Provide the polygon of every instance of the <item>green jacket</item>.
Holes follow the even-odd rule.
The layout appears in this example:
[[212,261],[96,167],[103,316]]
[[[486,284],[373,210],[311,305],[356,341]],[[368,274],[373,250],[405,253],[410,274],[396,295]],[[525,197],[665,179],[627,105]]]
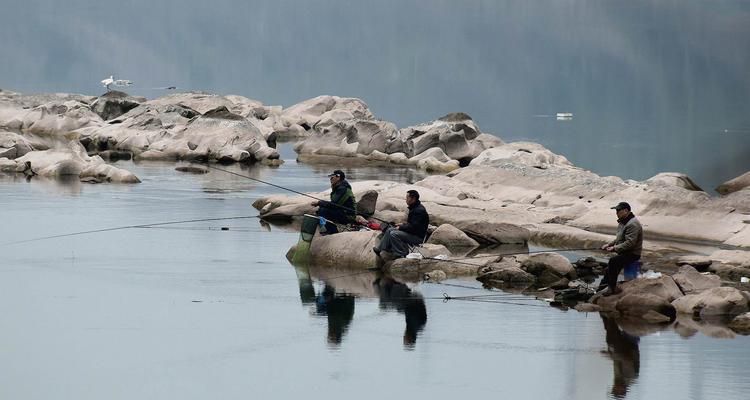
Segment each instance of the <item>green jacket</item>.
[[350,184],[346,180],[342,180],[339,185],[332,189],[330,196],[331,201],[320,201],[318,206],[331,208],[339,211],[345,214],[347,218],[351,222],[355,222],[356,218],[356,200]]

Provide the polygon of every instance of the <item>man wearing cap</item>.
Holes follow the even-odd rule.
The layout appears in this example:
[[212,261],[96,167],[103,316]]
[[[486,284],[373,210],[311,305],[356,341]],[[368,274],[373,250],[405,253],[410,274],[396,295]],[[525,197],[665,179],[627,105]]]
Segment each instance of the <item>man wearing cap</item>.
[[337,233],[338,230],[335,224],[349,224],[355,222],[356,214],[356,200],[350,184],[345,180],[345,173],[341,170],[335,170],[329,176],[331,187],[330,202],[322,200],[310,203],[313,206],[319,206],[318,215],[326,219],[325,234],[330,234]]
[[425,208],[421,203],[419,199],[420,195],[416,190],[408,190],[405,199],[409,212],[407,218],[407,222],[402,224],[396,224],[395,227],[387,227],[384,232],[381,241],[378,246],[372,248],[378,257],[382,251],[387,251],[397,257],[405,257],[409,252],[409,246],[415,246],[423,243],[429,224],[429,216]]
[[600,285],[601,290],[605,285],[609,286],[603,294],[608,295],[616,293],[617,278],[621,270],[626,266],[635,261],[640,259],[641,255],[643,238],[643,230],[641,225],[632,212],[629,204],[625,202],[621,202],[610,209],[615,209],[618,220],[617,238],[601,247],[604,250],[618,254],[610,258]]

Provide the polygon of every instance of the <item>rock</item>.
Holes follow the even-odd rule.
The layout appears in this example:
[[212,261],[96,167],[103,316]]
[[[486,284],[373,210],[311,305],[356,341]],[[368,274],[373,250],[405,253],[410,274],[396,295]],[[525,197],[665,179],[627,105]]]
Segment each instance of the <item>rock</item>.
[[728,327],[738,334],[746,335],[750,335],[750,312],[742,314],[737,316],[729,323]]
[[701,292],[705,290],[721,286],[721,278],[716,275],[703,275],[694,268],[689,265],[683,265],[677,274],[673,275],[673,278],[675,282],[685,294],[693,294]]
[[472,220],[464,221],[456,220],[453,225],[481,244],[525,244],[528,240],[530,236],[530,232],[526,229],[516,225],[504,223],[492,223],[485,221],[476,221]]
[[[332,266],[345,265],[353,269],[364,269],[376,266],[376,257],[371,248],[379,243],[378,232],[368,231],[362,231],[360,232],[343,232],[325,236],[315,235],[310,245],[308,262],[320,266]],[[289,261],[293,259],[288,255]]]
[[31,143],[23,136],[13,132],[8,132],[0,130],[0,159],[1,157],[12,159],[22,156],[33,150]]
[[675,307],[665,298],[655,295],[647,293],[630,293],[625,295],[615,304],[615,309],[623,315],[645,319],[650,322],[668,322],[674,320],[676,317]]
[[692,191],[703,191],[691,178],[684,174],[672,172],[662,172],[646,180],[647,183],[680,187]]
[[139,97],[133,97],[123,92],[114,90],[104,94],[95,100],[90,106],[92,111],[101,117],[104,121],[116,118],[126,113],[136,107],[141,103],[145,102],[147,98]]
[[105,160],[115,161],[120,160],[129,160],[132,158],[132,154],[130,152],[124,151],[108,150],[104,150],[106,151],[100,152],[97,155]]
[[579,303],[575,305],[574,309],[575,309],[580,312],[597,312],[601,311],[601,307],[598,306],[594,304],[588,303]]
[[205,174],[209,172],[208,168],[193,166],[182,166],[174,168],[176,171],[189,173],[196,174]]
[[735,265],[720,263],[712,263],[708,270],[713,273],[717,275],[722,279],[726,281],[736,282],[740,281],[742,277],[750,277],[750,269],[741,267]]
[[720,185],[715,189],[719,194],[725,195],[750,187],[750,171],[747,172]]
[[554,165],[573,166],[564,156],[558,155],[550,151],[539,144],[531,142],[514,142],[495,147],[484,151],[472,161],[470,165],[474,167],[494,167],[506,163],[511,162],[533,167],[540,167],[545,168],[549,165],[556,164]]
[[576,261],[573,265],[575,269],[578,276],[593,275],[598,275],[602,274],[602,271],[605,266],[602,265],[592,257],[585,257],[587,258],[582,258]]
[[2,157],[1,159],[0,157],[0,172],[13,173],[15,173],[17,165],[15,161]]
[[712,262],[721,263],[740,266],[746,265],[750,266],[750,251],[742,250],[717,250],[709,256]]
[[494,284],[496,285],[501,283],[510,284],[531,284],[535,283],[536,279],[533,275],[515,266],[504,266],[496,264],[488,264],[489,270],[476,277],[478,281],[488,284]]
[[685,265],[689,265],[693,267],[699,271],[704,271],[711,265],[712,261],[709,256],[691,255],[686,256],[681,256],[676,259],[676,264],[679,266]]
[[435,244],[425,243],[415,248],[414,252],[421,254],[425,258],[433,258],[439,256],[451,256],[451,252],[444,246],[440,244]]
[[442,224],[433,232],[427,242],[427,243],[440,244],[450,249],[455,248],[473,248],[478,247],[479,243],[469,237],[460,230],[449,224]]
[[427,281],[436,282],[440,282],[448,278],[445,272],[441,270],[435,270],[428,273],[424,273],[423,280]]
[[26,172],[31,167],[31,174],[49,177],[79,176],[79,178],[94,177],[102,181],[122,183],[136,183],[141,182],[135,175],[125,170],[114,167],[105,163],[102,158],[97,156],[89,157],[81,145],[75,141],[71,141],[64,147],[59,147],[55,150],[33,151],[15,160],[18,172]]
[[575,277],[575,270],[567,258],[557,253],[538,253],[527,255],[520,255],[516,257],[521,263],[522,269],[536,275],[535,271],[547,269],[554,271],[557,275],[568,277]]
[[673,301],[672,304],[678,312],[704,318],[705,316],[728,315],[737,315],[749,311],[747,297],[743,295],[741,291],[731,287],[717,287],[709,289],[697,294],[686,295]]
[[363,193],[357,197],[357,213],[366,217],[370,217],[375,213],[378,196],[378,192],[374,190],[368,190]]
[[624,297],[630,294],[636,294],[653,295],[670,303],[674,300],[684,296],[672,278],[663,274],[660,278],[652,279],[636,279],[618,284],[618,288],[621,289],[621,293],[609,296],[603,297],[599,295],[593,297],[590,301],[595,304],[601,306],[604,311],[617,311],[617,303]]

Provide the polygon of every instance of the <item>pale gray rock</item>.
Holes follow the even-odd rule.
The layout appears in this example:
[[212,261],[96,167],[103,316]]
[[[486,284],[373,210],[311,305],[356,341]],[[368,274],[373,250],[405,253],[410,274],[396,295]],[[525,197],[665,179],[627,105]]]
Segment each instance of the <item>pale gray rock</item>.
[[102,95],[92,102],[90,106],[92,111],[101,117],[105,121],[118,117],[128,112],[142,103],[148,101],[143,97],[137,97],[131,96],[124,92],[113,90]]
[[703,191],[690,177],[682,173],[670,172],[662,172],[646,180],[647,183],[681,187],[687,190],[694,191]]
[[53,150],[35,151],[30,152],[14,160],[17,166],[16,170],[20,172],[27,170],[30,164],[33,173],[43,177],[56,178],[66,176],[77,176],[81,178],[93,178],[105,182],[128,183],[137,183],[141,181],[134,175],[128,171],[106,164],[99,156],[89,157],[78,142],[70,141],[67,147],[60,147]]
[[688,265],[683,265],[677,274],[673,275],[673,279],[685,295],[699,293],[705,290],[721,286],[721,278],[716,275],[703,275],[694,268]]
[[725,195],[744,189],[750,187],[750,171],[749,171],[739,176],[721,184],[715,190],[719,193]]
[[676,299],[683,297],[683,294],[675,282],[670,276],[663,275],[659,278],[651,279],[640,278],[618,284],[618,288],[621,289],[621,293],[604,297],[597,295],[591,298],[590,302],[599,305],[603,311],[618,311],[617,305],[620,300],[627,295],[632,294],[647,294],[656,296],[668,302],[672,302]]
[[433,232],[427,242],[434,244],[439,244],[443,245],[449,249],[458,248],[474,248],[479,246],[479,243],[469,237],[461,230],[449,224],[442,224]]
[[0,130],[0,157],[3,157],[11,159],[22,156],[27,153],[33,150],[31,143],[23,136],[13,132],[9,132]]
[[289,125],[293,124],[302,126],[307,131],[323,119],[331,119],[336,121],[337,117],[340,118],[342,114],[327,113],[333,110],[344,110],[350,112],[343,115],[347,119],[349,115],[359,119],[372,119],[373,116],[366,103],[359,99],[353,98],[346,98],[324,95],[303,101],[287,108],[282,111],[282,116]]
[[738,315],[742,313],[748,312],[748,298],[742,292],[735,288],[731,287],[718,287],[709,289],[697,294],[687,295],[681,298],[676,299],[672,303],[678,312],[700,317],[722,315]]

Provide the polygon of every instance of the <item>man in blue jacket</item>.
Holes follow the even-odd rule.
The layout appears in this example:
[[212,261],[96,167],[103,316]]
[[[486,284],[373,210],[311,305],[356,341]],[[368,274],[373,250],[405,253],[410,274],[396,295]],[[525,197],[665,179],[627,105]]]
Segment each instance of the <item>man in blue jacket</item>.
[[373,251],[379,256],[381,251],[386,251],[392,254],[397,258],[404,257],[409,253],[409,247],[418,245],[423,243],[429,223],[429,217],[425,208],[421,203],[419,199],[420,195],[416,190],[408,190],[406,196],[406,201],[409,211],[406,223],[400,224],[396,224],[395,227],[387,227],[378,246],[373,247]]
[[331,187],[330,201],[319,200],[311,203],[312,206],[319,206],[318,215],[327,220],[324,234],[330,234],[337,233],[338,230],[335,224],[350,224],[355,222],[356,214],[356,200],[351,185],[345,180],[345,173],[341,170],[335,170],[329,176]]

